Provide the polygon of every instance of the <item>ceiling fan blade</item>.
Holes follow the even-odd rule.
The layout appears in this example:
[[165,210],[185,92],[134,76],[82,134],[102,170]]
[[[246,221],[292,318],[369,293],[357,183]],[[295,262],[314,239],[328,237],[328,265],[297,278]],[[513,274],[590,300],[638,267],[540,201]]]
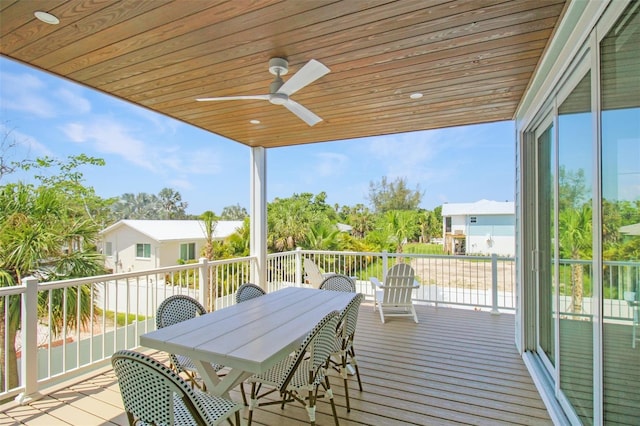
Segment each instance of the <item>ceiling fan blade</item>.
[[315,59],[312,59],[303,66],[303,67],[283,84],[277,92],[291,95],[307,85],[311,83],[330,72],[330,69]]
[[323,119],[318,116],[300,104],[290,99],[282,105],[286,107],[286,108],[308,124],[310,126],[312,126],[323,120]]
[[238,96],[218,97],[198,98],[197,97],[196,101],[208,101],[231,100],[269,100],[269,95],[258,95]]

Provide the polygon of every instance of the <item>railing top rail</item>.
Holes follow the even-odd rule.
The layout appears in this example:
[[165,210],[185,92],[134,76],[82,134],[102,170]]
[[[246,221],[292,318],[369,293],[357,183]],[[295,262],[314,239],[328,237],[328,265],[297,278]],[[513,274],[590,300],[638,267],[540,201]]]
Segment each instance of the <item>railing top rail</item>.
[[[296,251],[298,252],[304,254],[314,254],[340,256],[377,256],[381,257],[384,256],[392,258],[400,257],[411,258],[429,258],[450,259],[473,260],[491,260],[492,256],[460,255],[437,254],[415,253],[378,252],[333,251],[300,249]],[[510,261],[514,261],[515,257],[509,257],[497,256],[499,260]],[[291,254],[295,253],[295,251],[277,253],[278,255]]]
[[17,295],[22,294],[26,292],[26,286],[21,284],[17,285],[8,287],[0,287],[0,297],[13,295]]
[[[39,286],[49,289],[53,289],[62,288],[70,286],[88,284],[98,282],[122,280],[126,279],[152,275],[162,275],[173,272],[196,269],[200,266],[200,263],[189,263],[191,264],[177,265],[145,270],[122,273],[108,274],[48,282],[39,283]],[[236,263],[254,259],[254,257],[245,257],[208,261],[208,264],[213,266]]]

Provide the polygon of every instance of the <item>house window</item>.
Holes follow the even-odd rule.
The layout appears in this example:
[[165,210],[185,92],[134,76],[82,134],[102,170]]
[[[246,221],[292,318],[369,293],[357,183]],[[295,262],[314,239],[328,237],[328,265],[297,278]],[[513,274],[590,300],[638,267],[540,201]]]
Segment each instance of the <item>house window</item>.
[[140,243],[136,244],[136,257],[141,258],[151,258],[151,248],[150,244],[145,244]]
[[105,245],[105,255],[107,256],[111,256],[113,255],[112,242],[106,242]]
[[470,219],[470,223],[477,223],[477,217],[473,216],[471,216]]
[[452,221],[450,216],[445,218],[445,232],[449,232],[450,234],[452,227]]
[[184,261],[193,260],[196,258],[195,251],[195,243],[185,243],[180,245],[180,259]]

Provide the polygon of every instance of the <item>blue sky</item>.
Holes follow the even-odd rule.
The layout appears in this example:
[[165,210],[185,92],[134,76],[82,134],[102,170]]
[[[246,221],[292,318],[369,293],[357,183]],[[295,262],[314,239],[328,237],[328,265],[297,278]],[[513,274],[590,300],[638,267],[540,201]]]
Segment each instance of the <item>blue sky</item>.
[[[20,146],[11,152],[12,160],[34,158],[46,155],[61,158],[82,153],[104,159],[107,166],[82,169],[87,185],[94,187],[97,194],[104,197],[143,192],[156,194],[165,187],[177,190],[188,204],[187,213],[198,214],[210,209],[219,214],[225,206],[239,204],[249,210],[249,148],[243,145],[4,58],[0,58],[0,130]],[[345,205],[368,204],[369,182],[379,182],[384,175],[390,180],[405,178],[410,188],[424,191],[422,207],[432,209],[446,202],[472,202],[482,199],[512,201],[514,197],[515,151],[514,122],[500,122],[488,124],[273,149],[267,149],[267,196],[269,201],[304,192],[327,192],[327,203]],[[19,173],[3,177],[0,184],[27,178]]]

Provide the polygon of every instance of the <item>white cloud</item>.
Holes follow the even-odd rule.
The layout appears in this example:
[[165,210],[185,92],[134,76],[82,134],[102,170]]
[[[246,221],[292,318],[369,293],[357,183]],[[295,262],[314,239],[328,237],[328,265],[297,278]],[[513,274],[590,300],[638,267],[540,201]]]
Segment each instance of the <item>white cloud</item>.
[[324,177],[327,176],[335,176],[343,174],[346,167],[347,167],[349,160],[347,156],[343,154],[326,152],[324,153],[319,153],[315,155],[317,162],[314,167],[316,176]]
[[41,79],[32,73],[22,73],[18,74],[2,72],[0,76],[1,83],[0,88],[0,97],[2,101],[2,108],[34,115],[41,118],[52,118],[62,115],[74,115],[90,113],[91,109],[91,103],[79,93],[75,86],[63,81],[55,83],[55,87],[52,79]]
[[[86,144],[90,144],[97,152],[116,155],[131,163],[144,168],[160,175],[170,175],[174,177],[177,172],[181,177],[189,174],[204,175],[211,175],[220,173],[222,168],[222,159],[218,151],[212,148],[205,148],[197,150],[189,150],[176,145],[163,146],[158,139],[164,136],[154,128],[152,134],[148,129],[141,135],[124,124],[110,117],[94,115],[92,119],[82,122],[68,123],[61,128],[64,133],[72,142]],[[181,186],[186,188],[188,183],[184,178],[178,178],[176,182],[182,181]]]
[[189,190],[193,188],[193,186],[190,180],[186,178],[182,177],[183,178],[177,178],[169,180],[169,183],[171,188],[175,188],[179,190]]
[[3,72],[0,75],[1,86],[0,84],[0,97],[3,109],[18,111],[33,114],[38,117],[48,118],[56,115],[56,109],[54,104],[47,99],[46,87],[42,80],[36,77],[32,74],[25,73],[21,74],[14,74]]
[[157,161],[165,168],[170,170],[188,174],[207,175],[212,175],[220,173],[222,169],[221,165],[222,159],[219,153],[213,149],[201,149],[192,151],[176,146],[160,148],[159,155]]
[[146,147],[144,142],[129,134],[129,130],[116,121],[108,118],[95,118],[83,123],[70,123],[62,127],[62,131],[74,142],[81,143],[90,143],[96,151],[120,156],[129,162],[137,165],[149,170],[155,170],[154,163],[149,158],[152,154],[151,150]]
[[432,180],[435,176],[434,169],[440,169],[439,163],[436,168],[435,160],[440,152],[444,149],[442,138],[435,132],[417,132],[404,134],[390,135],[371,139],[369,146],[371,154],[380,161],[380,177],[385,176],[392,180],[399,178],[406,178],[409,184],[415,184],[427,180]]
[[65,88],[61,88],[56,91],[55,96],[62,104],[66,114],[86,114],[91,112],[91,103],[84,97],[78,94],[74,91]]

